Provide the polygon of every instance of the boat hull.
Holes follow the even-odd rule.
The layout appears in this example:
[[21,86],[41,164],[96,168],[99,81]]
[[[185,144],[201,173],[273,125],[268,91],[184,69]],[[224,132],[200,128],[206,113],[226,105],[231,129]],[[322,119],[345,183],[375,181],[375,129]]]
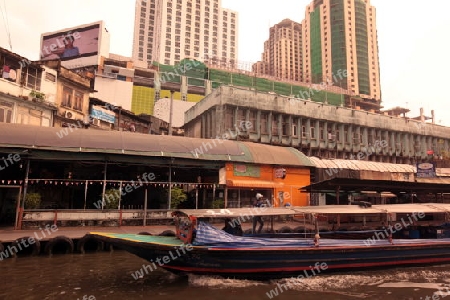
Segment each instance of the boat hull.
[[[406,266],[440,264],[450,263],[450,241],[429,244],[425,242],[396,245],[343,247],[280,247],[244,248],[195,246],[181,247],[182,242],[174,243],[172,238],[171,243],[158,242],[146,243],[93,234],[93,237],[123,249],[148,261],[150,266],[156,268],[162,268],[177,274],[217,275],[230,278],[261,279],[267,279],[299,276],[308,277],[331,272],[344,272],[349,270],[384,268]],[[163,242],[164,237],[160,237]]]

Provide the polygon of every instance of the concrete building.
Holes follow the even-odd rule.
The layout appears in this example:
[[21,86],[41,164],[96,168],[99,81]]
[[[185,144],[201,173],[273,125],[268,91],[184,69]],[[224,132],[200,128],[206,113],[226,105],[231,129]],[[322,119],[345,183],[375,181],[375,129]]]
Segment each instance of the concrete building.
[[26,58],[0,47],[0,64],[1,68],[0,81],[0,123],[7,123],[26,124],[49,127],[53,126],[53,115],[57,108],[56,103],[56,84],[57,72],[51,68],[43,65],[37,62],[31,62]]
[[92,96],[114,105],[119,106],[126,110],[131,110],[132,102],[133,86],[134,74],[135,72],[133,63],[131,58],[110,53],[108,57],[101,57],[99,66],[95,73],[94,87],[95,91]]
[[169,126],[168,122],[165,121],[153,116],[147,115],[135,115],[134,113],[119,106],[115,106],[111,104],[96,98],[89,98],[90,128],[93,129],[117,131],[126,131],[146,134],[167,135]]
[[430,159],[449,160],[450,128],[405,117],[400,115],[378,114],[362,110],[336,106],[295,98],[277,95],[272,93],[259,93],[248,89],[226,86],[221,86],[185,113],[185,136],[212,139],[222,139],[245,140],[260,143],[295,147],[307,155],[328,158],[354,159],[408,164]]
[[170,65],[174,65],[186,57],[200,58],[206,55],[218,58],[220,62],[227,63],[238,60],[238,13],[221,7],[221,0],[192,0],[188,1],[178,0],[136,0],[133,48],[132,60],[150,64],[154,61]]
[[264,51],[261,61],[252,66],[252,71],[259,76],[269,75],[282,80],[289,80],[300,81],[307,84],[321,84],[326,89],[352,96],[359,96],[351,104],[354,108],[358,107],[368,110],[378,111],[380,107],[381,97],[378,49],[376,22],[376,11],[369,0],[316,0],[306,7],[305,17],[301,24],[286,19],[270,28],[270,37],[264,44]]
[[[380,78],[376,19],[376,9],[370,5],[370,0],[316,0],[306,7],[305,18],[302,23],[303,37],[303,66],[307,81],[315,83],[326,82],[342,88],[348,90],[351,95],[359,95],[363,98],[381,100]],[[336,79],[336,75],[344,71],[347,73],[347,78],[343,80]]]
[[[196,104],[191,102],[176,100],[171,101],[171,98],[164,98],[159,100],[155,103],[154,110],[154,117],[158,118],[168,123],[170,127],[169,129],[171,134],[176,135],[184,135],[184,129],[183,131],[184,121],[184,113]],[[169,115],[172,113],[172,116]]]
[[53,127],[83,127],[89,124],[89,94],[94,91],[91,87],[91,79],[66,68],[61,65],[61,61],[57,60],[55,61],[48,61],[42,62],[48,67],[56,71],[56,92],[55,103],[58,108],[54,116]]
[[273,76],[280,79],[299,81],[304,81],[303,75],[302,46],[302,31],[301,24],[288,19],[286,19],[270,28],[270,35],[268,40],[264,42],[264,50],[261,61],[258,62],[252,66],[252,71],[258,74]]

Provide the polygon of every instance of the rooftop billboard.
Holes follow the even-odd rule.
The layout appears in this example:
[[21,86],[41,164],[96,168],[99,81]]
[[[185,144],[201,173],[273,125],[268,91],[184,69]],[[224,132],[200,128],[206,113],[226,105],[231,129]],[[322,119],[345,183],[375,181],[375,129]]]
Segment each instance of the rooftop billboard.
[[83,25],[50,33],[41,34],[40,60],[52,60],[59,59],[62,61],[62,65],[68,68],[74,68],[92,65],[98,65],[101,46],[103,26],[102,22],[92,23],[94,24]]

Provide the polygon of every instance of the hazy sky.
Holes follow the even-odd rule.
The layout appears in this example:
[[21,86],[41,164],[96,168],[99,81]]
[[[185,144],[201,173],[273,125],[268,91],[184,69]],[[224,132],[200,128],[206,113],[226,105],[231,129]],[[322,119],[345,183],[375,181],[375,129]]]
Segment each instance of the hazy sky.
[[[419,107],[424,107],[426,115],[430,115],[430,110],[434,109],[437,123],[450,126],[450,94],[446,85],[450,82],[450,19],[448,15],[450,8],[450,1],[444,0],[425,1],[421,0],[371,0],[372,5],[376,6],[381,77],[382,105],[387,109],[398,105],[411,108],[410,117],[419,116]],[[59,0],[16,0],[12,1],[0,0],[0,46],[11,51],[7,31],[8,27],[13,51],[32,60],[39,59],[40,34],[83,24],[104,20],[111,37],[110,52],[131,57],[133,28],[134,24],[134,0],[79,0],[75,1]],[[305,8],[311,1],[307,0],[222,0],[222,6],[239,12],[239,60],[253,62],[260,59],[264,41],[268,38],[269,27],[286,18],[299,22],[303,21]]]

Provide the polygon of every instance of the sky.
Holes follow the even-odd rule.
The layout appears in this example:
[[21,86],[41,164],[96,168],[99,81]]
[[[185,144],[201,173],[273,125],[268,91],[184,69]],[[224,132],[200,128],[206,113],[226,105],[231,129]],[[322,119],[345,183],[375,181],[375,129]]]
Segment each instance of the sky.
[[[436,123],[450,127],[450,105],[445,103],[450,100],[446,84],[450,83],[450,19],[447,14],[450,9],[450,0],[435,0],[431,2],[423,0],[371,0],[371,4],[376,7],[382,96],[382,104],[385,109],[400,106],[410,109],[409,117],[419,116],[419,108],[423,107],[427,116],[431,116],[431,110],[435,111]],[[75,1],[61,0],[16,0],[12,1],[0,0],[0,46],[23,56],[31,60],[39,60],[40,35],[44,33],[103,20],[110,35],[110,52],[126,56],[131,56],[134,25],[135,0],[79,0]],[[222,6],[237,11],[239,15],[239,60],[245,62],[255,62],[261,58],[264,41],[268,39],[270,27],[286,18],[299,22],[304,19],[305,9],[311,0],[222,0]]]

